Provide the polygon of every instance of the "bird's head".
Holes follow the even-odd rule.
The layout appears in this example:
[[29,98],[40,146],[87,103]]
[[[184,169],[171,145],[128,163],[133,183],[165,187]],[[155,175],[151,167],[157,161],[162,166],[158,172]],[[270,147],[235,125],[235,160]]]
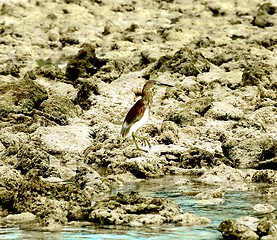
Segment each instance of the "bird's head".
[[171,85],[167,84],[154,80],[148,80],[145,84],[143,88],[143,92],[148,91],[152,89],[156,86],[161,86],[174,87]]

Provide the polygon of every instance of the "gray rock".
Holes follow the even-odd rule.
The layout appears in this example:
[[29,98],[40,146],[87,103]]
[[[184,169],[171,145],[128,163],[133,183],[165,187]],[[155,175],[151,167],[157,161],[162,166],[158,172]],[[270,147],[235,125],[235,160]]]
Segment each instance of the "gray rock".
[[52,95],[40,105],[40,109],[44,112],[50,116],[56,120],[54,121],[61,123],[61,125],[64,125],[68,123],[68,119],[71,118],[77,117],[77,110],[72,101],[66,97],[56,95]]
[[217,229],[221,232],[224,239],[241,240],[258,240],[259,238],[259,236],[249,227],[240,223],[236,220],[223,220],[225,221],[221,222]]
[[210,220],[206,218],[202,217],[198,217],[190,213],[183,213],[177,204],[172,201],[168,200],[164,200],[160,198],[156,198],[144,197],[135,192],[127,194],[119,192],[116,196],[112,196],[102,200],[97,201],[94,205],[90,214],[90,221],[96,222],[100,224],[117,225],[124,225],[137,226],[153,224],[162,224],[169,223],[177,225],[195,225],[204,224],[210,222]]
[[30,79],[27,73],[24,78],[20,80],[10,77],[10,81],[4,82],[6,81],[0,81],[0,93],[1,91],[0,100],[0,118],[7,117],[9,113],[18,113],[27,112],[39,107],[42,102],[48,98],[48,94],[44,88],[40,85]]
[[[266,164],[260,166],[259,163],[264,163],[264,162],[274,158],[277,154],[277,140],[271,137],[263,136],[258,137],[249,137],[242,139],[229,139],[227,138],[223,140],[222,145],[222,150],[225,157],[236,163],[236,165],[242,168],[257,168],[259,165],[261,169],[262,166],[266,167]],[[274,169],[274,165],[272,161],[272,166]],[[268,163],[268,168],[270,165]]]
[[16,214],[11,214],[3,218],[4,222],[16,224],[17,223],[24,223],[34,221],[36,217],[35,215],[29,212],[22,212],[24,213]]
[[274,214],[269,214],[269,215],[261,219],[258,224],[257,228],[257,232],[259,236],[263,239],[271,239],[277,238],[277,231],[276,218]]

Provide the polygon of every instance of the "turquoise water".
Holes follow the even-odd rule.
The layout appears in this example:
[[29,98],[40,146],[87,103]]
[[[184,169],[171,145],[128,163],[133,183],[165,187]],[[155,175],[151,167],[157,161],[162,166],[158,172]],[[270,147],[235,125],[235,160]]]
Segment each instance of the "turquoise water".
[[105,240],[110,240],[114,239],[119,240],[131,240],[135,239],[142,240],[163,240],[174,239],[178,240],[185,239],[201,239],[205,240],[214,239],[222,239],[220,234],[216,232],[211,228],[205,227],[207,228],[182,227],[169,227],[165,228],[153,227],[154,228],[127,229],[129,228],[121,229],[120,228],[114,229],[101,229],[69,228],[65,228],[63,232],[56,233],[44,232],[40,232],[24,231],[17,228],[8,228],[0,229],[0,235],[1,239],[5,240],[20,239],[40,239],[67,240],[82,239]]
[[69,240],[80,239],[103,240],[165,240],[172,239],[177,240],[181,239],[196,240],[217,240],[222,239],[221,234],[216,229],[220,222],[226,219],[235,218],[242,216],[254,216],[253,205],[260,203],[269,203],[276,207],[276,202],[265,202],[259,191],[251,192],[241,192],[229,191],[225,193],[224,202],[216,205],[205,205],[193,197],[203,190],[211,189],[215,186],[204,186],[197,183],[187,185],[185,181],[180,183],[180,177],[178,178],[172,178],[151,180],[135,184],[130,184],[114,191],[114,195],[118,191],[136,191],[146,196],[157,197],[161,197],[173,200],[182,208],[184,212],[190,212],[198,216],[206,217],[212,220],[211,224],[191,227],[178,227],[170,225],[134,228],[129,227],[117,226],[94,227],[76,228],[66,227],[60,232],[45,232],[25,231],[18,228],[0,228],[0,239],[6,240],[17,239],[46,239]]

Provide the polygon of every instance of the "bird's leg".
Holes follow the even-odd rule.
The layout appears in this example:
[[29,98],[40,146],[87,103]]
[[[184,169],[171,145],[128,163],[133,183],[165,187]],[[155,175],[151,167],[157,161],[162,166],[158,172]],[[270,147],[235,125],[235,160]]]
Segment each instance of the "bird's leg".
[[[136,137],[143,141],[146,140],[141,137],[136,135],[135,134],[133,131],[132,136],[133,140],[136,146],[137,150],[141,150],[142,151],[147,152],[147,151],[141,148],[139,148],[136,138]],[[149,147],[150,145],[150,144],[148,140],[147,140]]]
[[138,144],[135,138],[135,135],[133,131],[132,136],[132,137],[137,149],[139,150]]

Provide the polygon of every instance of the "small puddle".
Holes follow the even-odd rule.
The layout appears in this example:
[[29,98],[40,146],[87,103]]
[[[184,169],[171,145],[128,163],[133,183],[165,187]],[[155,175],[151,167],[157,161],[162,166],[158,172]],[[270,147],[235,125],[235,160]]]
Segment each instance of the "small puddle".
[[182,208],[184,212],[189,212],[199,216],[206,217],[212,220],[211,224],[196,226],[184,227],[169,225],[145,227],[136,228],[120,226],[113,226],[77,228],[66,227],[60,232],[45,232],[25,231],[18,228],[0,228],[0,239],[6,240],[17,239],[53,239],[70,240],[79,239],[108,240],[112,239],[121,240],[165,240],[172,239],[177,240],[181,239],[200,240],[216,240],[223,239],[220,233],[216,229],[220,222],[226,219],[237,218],[243,216],[261,217],[261,214],[255,213],[253,206],[258,203],[269,204],[277,208],[277,203],[272,199],[265,200],[261,195],[260,191],[245,191],[238,192],[231,189],[225,193],[224,201],[219,204],[204,204],[193,196],[200,192],[206,190],[218,188],[214,186],[200,184],[196,182],[192,184],[187,178],[178,176],[179,177],[168,177],[161,179],[153,179],[126,185],[115,191],[126,191],[124,192],[136,191],[145,196],[166,198],[174,201]]

